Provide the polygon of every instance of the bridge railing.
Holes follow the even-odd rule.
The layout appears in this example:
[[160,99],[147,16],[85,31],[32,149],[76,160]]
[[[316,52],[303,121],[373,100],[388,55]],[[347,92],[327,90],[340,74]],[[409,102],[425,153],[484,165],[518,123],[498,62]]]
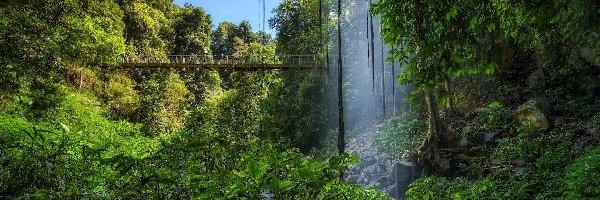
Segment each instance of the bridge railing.
[[256,57],[250,56],[226,55],[222,56],[200,55],[169,55],[166,59],[145,57],[139,58],[134,58],[126,56],[122,57],[122,64],[170,64],[193,65],[200,65],[204,64],[209,65],[258,65],[271,64],[287,66],[314,66],[318,68],[319,62],[316,56],[310,55],[281,55],[273,57],[271,56],[260,56]]

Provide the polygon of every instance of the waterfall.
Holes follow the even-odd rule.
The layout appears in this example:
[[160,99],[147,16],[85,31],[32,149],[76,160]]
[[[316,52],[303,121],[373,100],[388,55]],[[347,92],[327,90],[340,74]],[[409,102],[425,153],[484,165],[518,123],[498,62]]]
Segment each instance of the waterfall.
[[[377,132],[377,125],[397,113],[401,113],[403,105],[404,93],[400,92],[408,90],[403,86],[399,86],[395,80],[397,76],[401,71],[398,60],[395,64],[384,62],[389,56],[388,52],[391,48],[383,43],[381,34],[380,16],[370,16],[369,10],[372,0],[341,0],[341,9],[338,9],[338,5],[335,1],[329,9],[336,15],[329,15],[332,20],[336,20],[334,24],[339,23],[339,36],[337,26],[325,37],[332,46],[329,50],[327,63],[330,68],[328,76],[328,88],[330,100],[330,127],[338,128],[339,101],[338,94],[341,85],[343,93],[343,118],[345,138],[345,152],[358,156],[362,161],[361,165],[351,166],[344,178],[347,182],[360,184],[365,187],[376,187],[382,192],[386,192],[393,198],[402,198],[401,194],[415,177],[417,168],[413,163],[395,160],[377,153],[372,144],[372,138]],[[342,71],[341,82],[337,82],[340,70]],[[329,135],[333,135],[336,131],[332,130]],[[342,64],[341,69],[338,65],[340,60]]]

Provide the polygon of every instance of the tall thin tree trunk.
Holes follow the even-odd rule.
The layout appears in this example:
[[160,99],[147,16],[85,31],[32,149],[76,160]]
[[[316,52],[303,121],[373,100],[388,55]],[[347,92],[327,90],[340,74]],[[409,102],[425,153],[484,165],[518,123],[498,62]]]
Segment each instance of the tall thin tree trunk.
[[[341,0],[338,0],[337,25],[338,32],[337,36],[338,42],[338,73],[337,77],[338,85],[338,126],[339,124],[338,131],[338,150],[339,156],[345,152],[345,135],[344,124],[343,101],[343,67],[342,69],[343,63],[342,52],[341,21]],[[343,180],[343,175],[342,178]]]
[[[339,124],[338,131],[338,154],[341,155],[345,152],[345,133],[344,124],[343,101],[343,70],[342,52],[341,31],[341,0],[338,0],[337,20],[338,38],[338,79],[338,126]],[[344,179],[344,172],[340,172],[340,180],[343,181]]]
[[83,71],[82,73],[83,68],[80,68],[79,71],[79,81],[78,88],[81,88],[83,83]]
[[[370,13],[370,12],[371,11],[367,12],[369,17],[370,17],[370,36],[371,34],[370,43],[370,48],[371,56],[370,54],[371,59],[372,75],[372,89],[374,93],[375,91],[375,58],[374,53],[375,55],[374,44],[374,34],[373,21],[373,17]],[[372,0],[369,0],[369,5],[368,7],[370,11]]]
[[[370,14],[371,13],[367,12],[366,21],[366,31],[365,31],[367,38],[367,52],[368,50],[366,64],[367,68],[368,67],[370,62],[371,57],[370,42],[369,24],[370,24],[369,20]],[[374,72],[372,69],[371,79],[372,77],[372,91],[374,94],[375,84],[374,77]],[[369,1],[365,0],[365,4],[369,4]],[[369,5],[365,5],[368,7],[369,7]]]
[[[395,78],[395,58],[392,58],[391,74],[392,86],[392,95],[393,111],[393,116],[396,116],[396,94],[395,87],[396,89]],[[392,50],[394,47],[395,46],[392,46]]]
[[381,65],[382,69],[381,74],[381,80],[382,100],[382,110],[383,118],[381,119],[386,119],[387,115],[386,110],[386,99],[385,80],[385,70],[384,51],[384,46],[383,39],[381,36],[382,28],[381,21],[380,23],[380,35],[379,35],[381,43]]

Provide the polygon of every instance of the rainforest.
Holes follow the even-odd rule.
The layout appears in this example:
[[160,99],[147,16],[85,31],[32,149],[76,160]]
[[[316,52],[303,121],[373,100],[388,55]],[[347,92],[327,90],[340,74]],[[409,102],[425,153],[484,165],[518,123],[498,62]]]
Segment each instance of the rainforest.
[[[150,0],[0,0],[0,199],[357,199],[600,199],[600,19],[600,0],[257,0],[249,7],[241,0],[214,1]],[[226,21],[221,16],[246,15],[248,20]]]

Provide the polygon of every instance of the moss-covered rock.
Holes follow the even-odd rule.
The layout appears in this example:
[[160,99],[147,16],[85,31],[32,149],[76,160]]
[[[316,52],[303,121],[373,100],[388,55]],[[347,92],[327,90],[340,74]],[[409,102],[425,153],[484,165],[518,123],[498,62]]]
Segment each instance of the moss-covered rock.
[[536,100],[530,100],[518,107],[515,113],[516,120],[521,124],[527,124],[531,127],[537,130],[545,130],[549,128],[549,124],[548,120],[544,114],[540,109]]

